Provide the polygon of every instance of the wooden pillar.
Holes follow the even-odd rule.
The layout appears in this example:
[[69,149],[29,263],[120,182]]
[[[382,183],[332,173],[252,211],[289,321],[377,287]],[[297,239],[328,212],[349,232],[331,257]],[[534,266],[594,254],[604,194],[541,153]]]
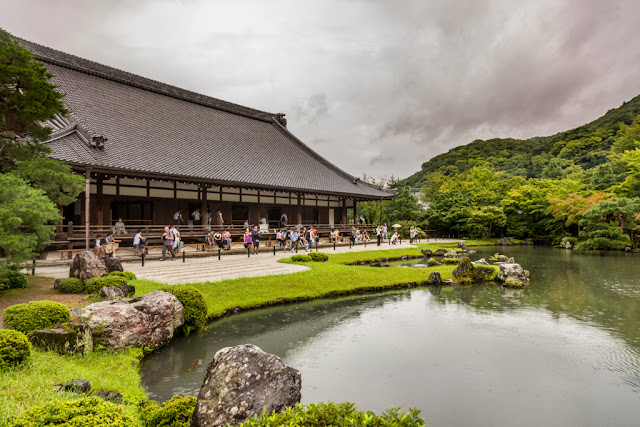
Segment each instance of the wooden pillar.
[[355,225],[357,222],[357,201],[356,199],[352,199],[353,207],[353,219]]
[[[201,208],[201,212],[202,224],[206,226],[207,216],[208,203],[207,196],[208,190],[207,185],[203,184],[202,183],[201,189],[202,199]],[[212,217],[212,222],[215,223],[215,222]]]
[[90,232],[90,173],[90,169],[85,170],[85,249],[89,251],[90,245],[90,238],[89,234]]
[[297,194],[297,207],[296,220],[296,224],[302,224],[302,216],[301,199],[300,194]]
[[104,225],[103,220],[103,175],[99,175],[97,178],[97,225]]

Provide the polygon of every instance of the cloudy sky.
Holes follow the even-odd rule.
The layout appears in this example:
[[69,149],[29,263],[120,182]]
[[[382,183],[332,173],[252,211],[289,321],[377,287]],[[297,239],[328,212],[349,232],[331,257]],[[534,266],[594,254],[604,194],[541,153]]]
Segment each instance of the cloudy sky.
[[392,175],[403,178],[417,171],[425,160],[476,139],[549,135],[589,122],[640,93],[640,1],[636,0],[387,0],[253,0],[131,0],[0,0],[0,26],[17,36],[102,63],[208,95],[266,111],[286,113],[290,130],[322,155],[354,175]]

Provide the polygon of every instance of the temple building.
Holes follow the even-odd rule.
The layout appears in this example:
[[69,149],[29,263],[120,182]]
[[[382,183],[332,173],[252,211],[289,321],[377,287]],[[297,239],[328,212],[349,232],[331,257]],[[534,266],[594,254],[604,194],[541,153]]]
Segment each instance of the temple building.
[[17,40],[55,75],[52,80],[65,95],[64,101],[71,114],[49,121],[54,133],[46,144],[53,150],[52,157],[71,165],[76,172],[85,176],[88,192],[80,197],[77,202],[63,209],[64,224],[110,226],[121,217],[128,224],[165,225],[173,222],[173,214],[181,208],[185,221],[192,220],[190,214],[199,208],[204,213],[208,208],[215,214],[220,209],[227,225],[242,225],[246,220],[255,225],[264,216],[271,227],[278,227],[282,213],[286,213],[290,224],[322,224],[330,227],[347,224],[347,209],[354,209],[357,201],[382,200],[391,197],[391,193],[348,174],[314,151],[290,132],[284,115],[265,112],[217,99],[146,78],[27,41]]

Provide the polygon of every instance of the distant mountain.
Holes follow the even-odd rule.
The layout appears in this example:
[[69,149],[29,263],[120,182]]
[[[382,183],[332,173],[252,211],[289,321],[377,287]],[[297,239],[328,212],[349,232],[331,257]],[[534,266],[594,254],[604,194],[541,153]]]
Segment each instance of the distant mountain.
[[439,171],[447,175],[452,175],[463,172],[476,166],[489,163],[498,171],[503,171],[509,175],[518,175],[526,177],[540,177],[552,158],[562,167],[577,165],[586,170],[593,168],[606,162],[612,145],[616,140],[616,135],[620,127],[620,123],[630,124],[640,113],[640,95],[616,108],[611,109],[603,116],[583,126],[548,137],[536,137],[525,140],[506,138],[498,138],[487,140],[477,140],[463,146],[456,147],[427,161],[422,165],[422,169],[399,183],[415,187],[422,187],[426,174]]

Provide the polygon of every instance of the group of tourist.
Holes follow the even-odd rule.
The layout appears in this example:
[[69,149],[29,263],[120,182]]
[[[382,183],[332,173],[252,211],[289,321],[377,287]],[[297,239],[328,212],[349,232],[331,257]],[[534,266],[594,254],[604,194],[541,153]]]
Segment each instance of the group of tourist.
[[[200,208],[197,208],[190,214],[193,219],[193,225],[202,225],[202,214]],[[179,226],[184,223],[184,219],[182,213],[182,209],[178,209],[174,214],[173,218],[177,226]],[[211,229],[212,218],[213,216],[211,210],[207,208],[207,209],[204,215],[206,223],[207,229],[209,232]],[[219,227],[224,226],[224,221],[223,214],[219,208],[216,213],[216,222]]]
[[284,248],[284,251],[294,251],[296,248],[301,247],[306,251],[312,250],[313,244],[315,243],[319,243],[319,236],[317,231],[313,225],[308,228],[299,226],[294,228],[289,227],[277,231],[276,236],[276,241],[278,241],[280,247]]
[[230,246],[232,240],[230,231],[227,229],[222,232],[210,230],[205,238],[206,250],[209,251],[213,250],[217,246],[221,250],[230,250]]

